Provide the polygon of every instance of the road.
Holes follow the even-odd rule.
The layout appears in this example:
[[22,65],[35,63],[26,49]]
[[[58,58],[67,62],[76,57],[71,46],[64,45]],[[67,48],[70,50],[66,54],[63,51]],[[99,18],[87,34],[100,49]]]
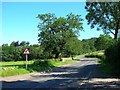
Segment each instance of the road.
[[66,65],[52,69],[52,70],[41,73],[35,73],[24,75],[19,76],[15,76],[4,78],[2,80],[2,86],[3,90],[12,88],[10,89],[14,90],[12,89],[18,90],[16,89],[21,88],[23,90],[35,90],[39,88],[43,89],[47,88],[51,89],[50,88],[54,89],[59,88],[75,88],[73,89],[82,88],[86,89],[93,88],[113,88],[120,89],[120,79],[111,77],[110,76],[106,76],[101,73],[100,66],[98,62],[95,58],[85,58],[81,57],[83,58],[79,61],[75,62],[71,64]]

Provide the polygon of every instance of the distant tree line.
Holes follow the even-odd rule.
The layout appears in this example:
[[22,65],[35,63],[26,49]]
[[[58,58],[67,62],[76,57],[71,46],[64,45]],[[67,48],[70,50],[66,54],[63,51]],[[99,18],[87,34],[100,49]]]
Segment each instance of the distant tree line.
[[[30,43],[25,41],[22,41],[20,44],[17,40],[17,42],[13,41],[10,45],[6,44],[3,44],[0,48],[2,47],[2,61],[16,61],[25,60],[25,55],[23,55],[23,52],[25,48],[28,48],[30,51],[29,60],[38,59],[43,59],[56,58],[55,55],[55,54],[45,50],[47,48],[45,48],[41,45],[37,44],[33,45],[30,45]],[[106,35],[100,35],[100,37],[99,38],[95,38],[87,39],[80,40],[76,37],[68,39],[66,44],[65,44],[63,48],[64,48],[61,54],[62,57],[70,57],[75,55],[79,55],[95,51],[99,50],[103,50],[107,48],[112,42],[112,38],[110,36]]]
[[30,55],[28,56],[29,60],[34,59],[42,58],[42,56],[40,54],[42,53],[41,49],[42,50],[40,46],[36,44],[37,45],[28,45],[31,43],[24,41],[22,41],[19,45],[19,41],[15,42],[14,40],[10,45],[6,44],[4,44],[0,47],[2,47],[2,52],[1,50],[2,54],[2,61],[14,61],[25,60],[25,55],[23,55],[23,50],[24,52],[25,48],[28,48],[30,51]]

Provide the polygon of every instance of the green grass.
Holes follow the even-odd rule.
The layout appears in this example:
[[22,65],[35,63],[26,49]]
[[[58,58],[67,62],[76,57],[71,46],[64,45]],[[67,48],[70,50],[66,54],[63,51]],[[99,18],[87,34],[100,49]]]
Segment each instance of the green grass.
[[90,53],[86,54],[85,57],[97,58],[101,58],[99,59],[104,58],[104,51],[102,49],[101,51],[97,51]]
[[[20,61],[12,62],[14,61],[10,62],[0,62],[0,67],[3,66],[1,67],[12,66],[10,67],[14,66],[18,66],[21,65],[26,64],[26,63],[25,59],[24,61]],[[36,60],[31,60],[27,62],[29,63],[27,64],[31,64]]]
[[63,65],[74,62],[80,60],[80,59],[69,60],[65,60],[64,62],[57,60],[49,59],[47,60],[36,60],[28,61],[28,68],[26,71],[25,66],[25,61],[10,62],[0,62],[0,67],[2,67],[2,71],[1,76],[3,77],[16,75],[25,74],[33,72],[36,72],[44,70],[51,68],[57,67]]
[[11,70],[7,69],[7,70],[2,71],[2,75],[3,77],[8,76],[18,75],[23,74],[29,73],[29,71],[25,69],[19,68],[15,68],[17,69]]
[[63,65],[74,62],[74,61],[78,61],[76,60],[67,60],[63,62],[57,61],[58,62],[52,61],[51,62],[55,67]]

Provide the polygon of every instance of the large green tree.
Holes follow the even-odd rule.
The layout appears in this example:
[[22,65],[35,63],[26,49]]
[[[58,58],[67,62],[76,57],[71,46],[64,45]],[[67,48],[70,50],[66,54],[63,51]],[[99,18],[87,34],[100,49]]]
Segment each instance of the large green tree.
[[49,13],[47,14],[39,14],[38,17],[39,18],[41,22],[39,23],[38,27],[40,31],[39,36],[38,34],[39,40],[38,38],[39,43],[43,46],[45,51],[49,52],[49,54],[54,54],[56,59],[57,57],[58,59],[59,54],[62,53],[64,47],[68,39],[77,36],[75,35],[79,35],[79,31],[82,30],[83,30],[82,23],[83,20],[82,20],[80,16],[82,15],[76,15],[71,13],[65,16],[67,17],[63,18],[65,17],[58,17],[58,18],[53,14]]
[[117,39],[118,30],[120,29],[120,2],[86,2],[86,4],[85,8],[88,13],[87,12],[86,18],[88,22],[88,24],[91,24],[91,28],[95,28],[93,27],[97,26],[97,30],[103,29],[102,30],[106,33],[112,33],[114,35],[114,39]]

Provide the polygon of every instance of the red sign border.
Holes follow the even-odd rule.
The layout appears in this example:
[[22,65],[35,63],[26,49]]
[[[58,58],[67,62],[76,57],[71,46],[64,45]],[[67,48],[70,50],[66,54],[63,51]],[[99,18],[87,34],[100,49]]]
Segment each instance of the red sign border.
[[24,55],[26,53],[24,53],[26,49],[29,51],[29,55],[30,54],[30,50],[27,48],[25,48],[23,52]]

